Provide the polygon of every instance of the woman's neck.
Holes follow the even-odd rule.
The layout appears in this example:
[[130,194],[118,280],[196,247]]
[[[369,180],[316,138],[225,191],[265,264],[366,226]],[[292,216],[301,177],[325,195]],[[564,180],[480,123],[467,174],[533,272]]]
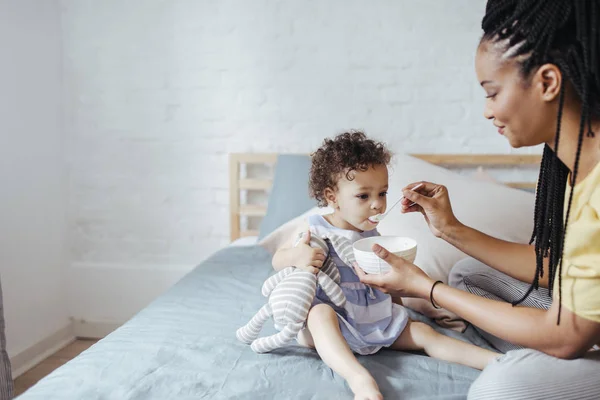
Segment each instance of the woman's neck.
[[[572,172],[574,168],[579,137],[581,113],[565,108],[562,119],[558,150],[558,157],[569,169]],[[600,161],[600,120],[595,120],[592,124],[592,129],[595,134],[594,137],[587,137],[589,127],[587,123],[585,127],[583,142],[579,162],[578,172],[576,178],[577,182],[570,182],[574,185],[578,182],[582,181],[594,168]],[[554,150],[554,142],[547,144]]]

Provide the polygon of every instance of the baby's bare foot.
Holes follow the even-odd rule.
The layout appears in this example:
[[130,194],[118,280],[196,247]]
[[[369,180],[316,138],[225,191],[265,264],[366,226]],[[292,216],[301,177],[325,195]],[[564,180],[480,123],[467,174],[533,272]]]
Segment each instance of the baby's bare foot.
[[383,400],[383,396],[380,392],[377,384],[373,377],[367,374],[365,375],[360,375],[348,380],[348,384],[355,395],[355,400]]

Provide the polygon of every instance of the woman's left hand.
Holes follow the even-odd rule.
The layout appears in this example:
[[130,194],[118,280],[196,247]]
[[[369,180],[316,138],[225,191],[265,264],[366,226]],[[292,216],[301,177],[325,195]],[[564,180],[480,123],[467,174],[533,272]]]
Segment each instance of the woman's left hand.
[[379,245],[373,245],[373,251],[377,256],[391,265],[392,269],[387,273],[379,275],[366,274],[358,265],[355,265],[355,270],[361,282],[368,285],[376,288],[395,297],[409,297],[428,298],[430,290],[434,282],[427,274],[415,265],[406,261],[402,258],[391,253]]

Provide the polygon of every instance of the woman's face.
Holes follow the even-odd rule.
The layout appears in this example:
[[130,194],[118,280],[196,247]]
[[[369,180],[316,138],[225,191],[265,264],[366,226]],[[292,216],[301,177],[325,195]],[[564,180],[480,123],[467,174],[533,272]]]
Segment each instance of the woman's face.
[[534,146],[544,143],[552,143],[555,135],[557,111],[556,101],[548,102],[548,98],[543,96],[545,81],[535,70],[528,79],[523,77],[516,61],[502,59],[502,55],[493,44],[484,41],[478,48],[476,59],[476,71],[479,81],[485,92],[486,100],[484,114],[498,128],[498,132],[506,137],[512,147]]

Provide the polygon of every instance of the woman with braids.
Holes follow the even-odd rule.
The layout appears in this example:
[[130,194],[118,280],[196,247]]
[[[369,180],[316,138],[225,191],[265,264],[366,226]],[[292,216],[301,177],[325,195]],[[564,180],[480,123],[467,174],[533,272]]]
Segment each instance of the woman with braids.
[[506,353],[488,365],[470,389],[469,399],[600,399],[600,351],[593,351],[600,342],[600,0],[489,0],[482,24],[484,34],[476,53],[476,71],[487,98],[484,114],[515,148],[545,144],[536,194],[534,231],[530,245],[505,242],[461,224],[453,214],[446,187],[426,181],[418,193],[404,190],[403,212],[421,212],[433,233],[472,257],[457,264],[451,273],[449,286],[433,281],[417,267],[376,246],[374,250],[395,268],[386,275],[367,275],[357,270],[363,282],[398,296],[424,298],[459,315],[473,324],[499,350]]

